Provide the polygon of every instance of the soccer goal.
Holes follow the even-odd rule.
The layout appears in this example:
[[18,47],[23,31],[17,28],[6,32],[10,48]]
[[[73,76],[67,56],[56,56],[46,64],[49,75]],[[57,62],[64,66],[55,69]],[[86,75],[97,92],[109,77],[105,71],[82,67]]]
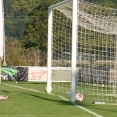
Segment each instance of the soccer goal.
[[103,102],[107,104],[117,104],[117,9],[103,7],[100,5],[88,2],[84,0],[66,0],[60,3],[50,6],[48,12],[48,73],[47,88],[47,92],[50,93],[52,87],[52,91],[60,92],[61,95],[70,94],[70,100],[75,103],[75,93],[82,93],[84,97],[84,102],[99,102],[100,104]]

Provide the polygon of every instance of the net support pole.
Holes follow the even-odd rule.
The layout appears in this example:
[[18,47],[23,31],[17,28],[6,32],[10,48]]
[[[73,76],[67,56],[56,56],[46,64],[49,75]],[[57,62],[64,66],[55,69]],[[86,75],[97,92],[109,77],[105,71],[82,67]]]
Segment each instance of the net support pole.
[[3,37],[4,23],[4,18],[3,5],[3,0],[0,0],[0,83],[1,81],[1,75],[2,77],[1,72],[1,68],[2,70],[1,64],[3,56]]
[[6,62],[5,53],[5,30],[4,17],[4,2],[2,3],[3,7],[2,6],[3,10],[3,43],[4,41],[3,46],[3,51],[4,49],[3,54],[3,62],[2,66],[7,66]]
[[3,58],[3,62],[2,66],[7,66],[6,60],[5,49],[5,25],[4,28],[4,36],[3,40],[4,38],[3,49],[4,50],[3,53],[4,57]]
[[77,28],[78,24],[77,23],[78,19],[77,21],[78,16],[77,12],[78,14],[78,0],[73,0],[73,9],[72,13],[73,11],[72,20],[72,59],[71,64],[72,62],[71,78],[71,102],[75,102],[75,98],[76,88],[75,83],[76,85],[76,55],[77,49],[76,51],[77,37],[78,37],[77,32]]
[[51,84],[51,57],[52,53],[51,50],[52,36],[52,10],[50,7],[48,10],[48,68],[47,72],[48,70],[47,83],[47,89],[46,89],[48,94],[49,93],[51,92],[51,87],[52,89]]
[[112,89],[113,87],[113,93],[112,91],[113,95],[116,95],[116,89],[117,85],[116,87],[117,79],[117,72],[116,74],[117,70],[117,34],[115,35],[116,41],[116,49],[115,60],[114,69],[115,73],[114,71],[115,75],[114,76],[113,86]]

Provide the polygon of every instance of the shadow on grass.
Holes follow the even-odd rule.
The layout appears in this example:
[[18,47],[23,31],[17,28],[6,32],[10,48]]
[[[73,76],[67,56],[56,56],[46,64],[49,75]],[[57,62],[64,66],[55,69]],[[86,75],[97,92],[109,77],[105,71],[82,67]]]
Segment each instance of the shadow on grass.
[[37,82],[33,81],[27,82],[29,81],[22,82],[24,81],[20,81],[17,83],[26,84],[48,84],[45,82]]
[[[103,111],[108,113],[108,112],[112,113],[116,113],[117,112],[116,109],[110,108],[113,106],[111,104],[111,107],[108,105],[108,108],[106,104],[105,105],[101,105],[87,104],[82,102],[78,102],[77,104],[76,102],[76,105],[86,108],[90,110],[94,109],[93,110]],[[41,96],[36,95],[28,93],[22,93],[24,94],[35,97],[35,98],[39,98],[43,100],[50,101],[58,103],[61,103],[63,105],[74,106],[74,104],[73,103],[69,101],[61,100],[53,99],[50,97],[47,98],[46,96],[46,98]]]
[[2,92],[7,93],[11,93],[8,91],[4,90],[0,90]]
[[78,104],[77,102],[78,105],[89,109],[92,110],[90,109],[94,109],[102,111],[109,113],[110,112],[111,113],[115,112],[113,113],[117,113],[116,109],[117,105],[111,105],[103,104],[105,105],[101,104],[99,105],[91,103],[93,104],[90,104],[82,103]]
[[39,98],[43,100],[55,102],[64,104],[65,105],[73,105],[70,101],[60,100],[55,99],[51,99],[51,97],[49,98],[45,97],[47,98],[40,96],[36,95],[27,93],[22,93],[24,94],[35,97],[35,98]]
[[45,82],[30,82],[30,84],[48,84]]

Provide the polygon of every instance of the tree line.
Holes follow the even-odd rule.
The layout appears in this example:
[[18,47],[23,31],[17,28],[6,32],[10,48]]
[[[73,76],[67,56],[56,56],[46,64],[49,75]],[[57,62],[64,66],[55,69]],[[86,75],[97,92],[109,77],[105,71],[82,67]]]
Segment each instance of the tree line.
[[60,0],[36,0],[5,0],[4,3],[5,31],[5,56],[7,65],[11,66],[46,66],[47,64],[47,41],[48,17],[48,7],[56,3],[60,2]]
[[[5,29],[5,56],[7,65],[12,66],[47,66],[47,54],[48,28],[48,7],[52,5],[61,1],[63,0],[4,0],[4,9]],[[115,0],[86,0],[92,2],[97,2],[103,5],[104,6],[116,8],[117,4],[117,1]]]

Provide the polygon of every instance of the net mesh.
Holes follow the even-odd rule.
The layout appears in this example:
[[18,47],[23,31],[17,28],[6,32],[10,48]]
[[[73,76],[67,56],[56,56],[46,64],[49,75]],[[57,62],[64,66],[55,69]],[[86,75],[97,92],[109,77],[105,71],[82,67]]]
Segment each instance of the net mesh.
[[[76,58],[77,56],[76,65],[76,71],[77,75],[76,80],[76,93],[81,93],[86,97],[85,101],[88,102],[90,101],[105,102],[109,104],[116,104],[117,102],[117,96],[116,92],[117,90],[117,53],[116,55],[117,49],[117,10],[115,9],[103,7],[100,5],[95,4],[81,0],[78,0],[78,13],[77,20],[78,18],[77,33],[78,33],[77,38],[77,51]],[[55,91],[65,92],[65,93],[70,91],[71,79],[71,58],[72,52],[71,54],[72,48],[72,12],[73,10],[72,5],[72,1],[68,2],[66,2],[66,3],[56,7],[53,10],[53,24],[52,35],[53,33],[52,40],[52,67],[53,67],[52,71],[53,91],[55,88]]]

